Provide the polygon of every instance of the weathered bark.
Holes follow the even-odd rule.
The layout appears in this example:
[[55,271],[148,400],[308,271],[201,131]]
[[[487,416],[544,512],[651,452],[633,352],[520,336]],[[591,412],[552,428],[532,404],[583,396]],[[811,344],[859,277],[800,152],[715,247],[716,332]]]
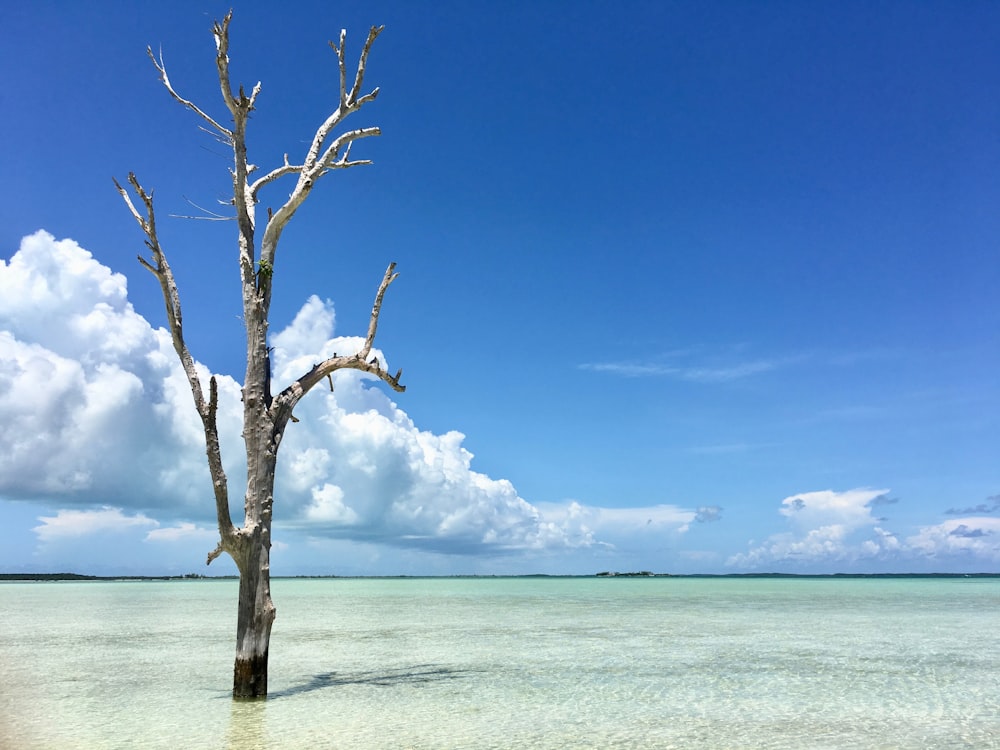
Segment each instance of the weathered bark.
[[[153,259],[138,258],[160,281],[173,343],[188,379],[197,410],[203,421],[208,462],[214,489],[220,542],[207,558],[207,564],[226,551],[236,562],[240,577],[233,697],[242,699],[266,697],[269,639],[276,612],[270,593],[270,553],[274,482],[278,448],[295,406],[314,385],[341,368],[371,372],[399,393],[406,389],[399,382],[402,371],[390,376],[371,354],[385,292],[396,276],[390,263],[376,294],[366,338],[359,352],[325,359],[274,396],[271,392],[267,334],[276,253],[283,230],[321,178],[332,170],[371,163],[366,160],[350,160],[352,142],[381,133],[377,126],[333,134],[344,119],[378,96],[378,88],[361,95],[369,50],[383,27],[371,27],[349,89],[346,64],[346,32],[341,31],[339,43],[330,43],[339,61],[340,94],[336,109],[320,124],[300,165],[290,163],[286,154],[283,164],[250,183],[250,176],[256,169],[247,158],[246,128],[262,85],[258,82],[247,97],[242,86],[235,93],[230,82],[228,55],[231,13],[213,27],[216,44],[216,68],[223,99],[233,122],[229,128],[174,90],[162,61],[146,50],[171,97],[201,117],[234,151],[232,204],[238,233],[238,259],[246,334],[247,355],[243,394],[247,480],[243,526],[236,528],[231,520],[216,419],[218,393],[215,378],[210,379],[210,396],[206,402],[193,358],[184,341],[179,292],[157,235],[152,197],[130,173],[128,182],[146,210],[138,211],[125,188],[114,182],[144,234]],[[262,188],[286,175],[299,176],[291,194],[276,211],[269,210],[258,253],[255,239],[257,198]]]
[[269,638],[276,611],[270,596],[269,542],[262,530],[250,539],[246,557],[238,563],[240,582],[237,625],[237,646],[234,666],[233,697],[239,699],[253,699],[267,696]]

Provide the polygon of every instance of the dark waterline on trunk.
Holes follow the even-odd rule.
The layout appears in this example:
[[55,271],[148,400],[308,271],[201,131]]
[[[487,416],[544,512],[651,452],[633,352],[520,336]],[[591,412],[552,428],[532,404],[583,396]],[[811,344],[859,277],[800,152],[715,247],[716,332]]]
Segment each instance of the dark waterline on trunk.
[[250,658],[236,658],[234,666],[233,698],[237,700],[253,700],[266,699],[267,695],[268,659],[268,650],[261,655],[257,655]]

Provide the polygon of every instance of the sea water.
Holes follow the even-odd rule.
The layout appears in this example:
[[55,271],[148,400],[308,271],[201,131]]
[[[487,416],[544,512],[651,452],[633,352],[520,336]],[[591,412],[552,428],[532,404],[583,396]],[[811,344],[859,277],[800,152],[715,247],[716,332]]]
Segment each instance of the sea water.
[[278,612],[270,649],[270,699],[237,703],[230,700],[237,586],[235,581],[0,583],[0,749],[205,748],[498,748],[764,748],[798,750],[822,748],[1000,748],[1000,579],[697,579],[657,578],[275,579],[272,589]]

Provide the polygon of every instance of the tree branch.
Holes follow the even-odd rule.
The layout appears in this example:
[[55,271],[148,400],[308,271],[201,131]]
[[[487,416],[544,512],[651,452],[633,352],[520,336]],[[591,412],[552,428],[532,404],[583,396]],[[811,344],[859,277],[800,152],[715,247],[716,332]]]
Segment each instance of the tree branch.
[[344,51],[346,48],[346,29],[341,29],[338,45],[329,41],[330,46],[336,52],[338,60],[339,84],[339,102],[338,109],[347,109],[346,62]]
[[272,402],[272,412],[275,416],[275,425],[283,428],[297,403],[317,384],[337,370],[350,369],[366,372],[375,375],[385,382],[396,392],[404,392],[406,387],[399,382],[402,375],[401,369],[394,375],[383,369],[376,358],[369,358],[376,334],[384,297],[389,285],[399,276],[394,271],[396,263],[390,263],[377,291],[370,318],[367,335],[361,349],[353,355],[338,356],[337,354],[314,366],[306,373],[281,392]]
[[310,170],[316,165],[326,139],[342,120],[365,104],[375,99],[379,92],[378,87],[358,99],[358,93],[362,85],[370,51],[375,40],[384,29],[384,26],[372,26],[370,30],[358,62],[354,82],[350,91],[346,90],[346,30],[341,30],[339,44],[329,43],[337,55],[340,87],[339,103],[337,108],[317,130],[304,163],[305,169]]
[[146,236],[146,244],[152,253],[152,263],[139,255],[139,262],[156,277],[160,284],[166,310],[168,325],[175,348],[189,381],[198,411],[204,418],[206,410],[201,383],[194,366],[194,361],[183,338],[183,321],[179,293],[169,264],[158,239],[152,195],[144,190],[133,173],[129,173],[128,182],[145,207],[146,216],[139,213],[125,188],[115,178],[113,181],[129,210]]
[[147,53],[160,75],[161,81],[174,99],[187,108],[194,112],[205,120],[216,131],[226,138],[227,142],[231,142],[233,135],[231,131],[220,124],[214,119],[191,101],[180,96],[174,89],[171,84],[166,71],[162,56],[162,50],[158,59],[154,54],[151,47],[147,47]]
[[396,263],[392,262],[388,266],[378,290],[376,296],[370,318],[369,327],[364,346],[360,353],[366,360],[373,345],[377,329],[381,309],[385,293],[389,286],[398,276],[394,271]]
[[[145,215],[139,212],[126,189],[115,178],[113,181],[128,209],[146,236],[146,244],[152,253],[152,262],[139,255],[138,261],[156,277],[160,285],[173,344],[189,383],[196,409],[202,420],[206,442],[206,449],[214,490],[219,528],[222,546],[229,545],[235,531],[229,512],[227,480],[222,461],[217,422],[218,390],[216,378],[211,376],[209,386],[209,399],[206,403],[194,360],[184,340],[180,297],[172,271],[158,239],[152,193],[147,193],[139,183],[134,173],[129,173],[128,181],[145,208]],[[209,554],[209,562],[214,558]]]
[[362,128],[344,133],[328,143],[330,136],[346,117],[377,97],[379,91],[377,87],[364,96],[359,96],[372,44],[385,27],[372,26],[359,58],[352,87],[347,90],[346,53],[346,31],[342,30],[339,43],[329,43],[337,55],[340,88],[338,106],[317,129],[302,164],[294,167],[285,160],[285,164],[256,181],[250,188],[251,195],[256,199],[258,190],[266,184],[286,174],[299,173],[298,181],[285,203],[272,213],[261,243],[261,258],[272,266],[278,241],[285,226],[308,196],[319,178],[330,170],[369,164],[369,160],[349,160],[350,144],[355,140],[382,134],[378,127]]
[[[361,54],[354,83],[348,98],[348,105],[358,107],[376,98],[379,91],[378,87],[368,94],[358,99],[358,94],[362,85],[368,58],[372,45],[377,37],[384,30],[384,26],[371,27]],[[344,33],[342,29],[341,42],[337,57],[342,58],[344,54],[343,44],[344,40]]]
[[206,566],[210,565],[216,559],[224,552],[224,548],[221,539],[218,544],[212,551],[208,553],[206,561]]
[[213,33],[217,46],[216,65],[223,98],[232,115],[236,116],[238,108],[237,103],[233,95],[230,83],[228,49],[229,44],[228,31],[232,16],[232,10],[230,10],[221,22],[215,21],[213,25]]
[[[352,162],[348,162],[351,144],[355,141],[363,138],[382,135],[379,126],[358,129],[341,134],[327,147],[320,162],[323,169],[322,174],[329,169],[340,168],[364,164],[371,164],[368,160]],[[346,151],[341,158],[339,152],[346,145]]]
[[274,181],[287,174],[291,174],[299,172],[304,168],[300,165],[291,165],[288,160],[288,155],[285,153],[283,165],[273,170],[267,174],[259,178],[251,184],[249,190],[254,200],[256,201],[259,190],[267,184]]
[[[169,218],[176,218],[211,221],[231,221],[236,220],[237,216],[225,216],[209,210],[197,204],[193,201],[185,197],[185,201],[195,208],[203,212],[207,216],[197,216],[170,214]],[[227,203],[223,205],[231,205]]]

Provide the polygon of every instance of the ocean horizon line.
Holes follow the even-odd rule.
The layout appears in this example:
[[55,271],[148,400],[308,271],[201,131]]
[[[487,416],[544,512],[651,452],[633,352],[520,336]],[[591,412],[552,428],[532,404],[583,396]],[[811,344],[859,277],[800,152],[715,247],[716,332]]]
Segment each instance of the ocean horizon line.
[[[436,575],[403,574],[387,575],[344,575],[332,574],[274,575],[271,580],[394,580],[463,579],[578,579],[601,578],[663,578],[686,579],[875,579],[980,578],[1000,578],[1000,572],[979,572],[967,573],[939,572],[859,573],[851,572],[817,573],[757,572],[737,573],[701,573],[683,574],[642,571],[632,572],[603,571],[589,574],[551,574],[543,573],[521,574],[458,574]],[[0,582],[95,581],[184,581],[205,580],[209,581],[238,580],[239,575],[207,575],[194,573],[153,575],[96,575],[67,572],[0,572]]]

